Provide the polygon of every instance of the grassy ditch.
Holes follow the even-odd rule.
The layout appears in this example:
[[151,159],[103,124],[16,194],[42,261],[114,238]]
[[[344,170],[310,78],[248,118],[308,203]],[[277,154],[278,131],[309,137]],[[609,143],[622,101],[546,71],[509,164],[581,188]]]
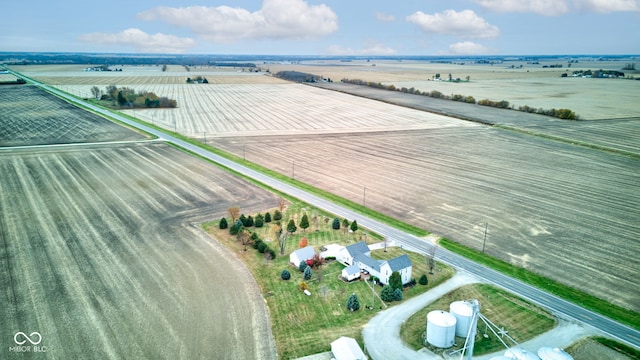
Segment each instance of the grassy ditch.
[[[306,282],[311,295],[307,296],[299,289],[300,283],[304,281],[302,273],[294,266],[289,264],[289,254],[297,249],[300,239],[304,236],[317,252],[321,246],[333,243],[346,245],[362,240],[372,244],[380,240],[376,237],[359,230],[354,233],[331,229],[331,223],[319,215],[319,221],[304,232],[299,231],[287,237],[284,255],[280,255],[276,233],[278,226],[275,222],[267,223],[261,228],[250,227],[249,231],[255,232],[278,254],[275,260],[266,260],[264,256],[250,246],[245,250],[242,244],[226,230],[219,230],[219,220],[203,224],[203,228],[217,240],[226,246],[249,268],[260,287],[268,307],[279,358],[289,359],[330,350],[330,342],[342,336],[349,336],[355,338],[362,344],[362,327],[385,306],[379,299],[381,287],[374,286],[375,296],[367,283],[360,281],[346,283],[339,279],[343,266],[336,261],[329,262],[314,270],[312,278]],[[403,295],[405,300],[427,291],[450,278],[454,274],[454,270],[439,263],[434,274],[429,276],[429,285],[418,285],[404,290]],[[298,223],[304,213],[311,217],[317,211],[300,202],[294,202],[284,210],[281,222],[284,226],[291,219]],[[424,256],[413,253],[407,253],[413,264],[413,277],[417,279],[423,274],[428,274],[428,269]],[[389,259],[407,252],[398,248],[388,248],[386,252],[382,249],[372,251],[372,257],[379,259]],[[358,296],[361,309],[351,313],[346,307],[347,298],[354,293]],[[286,269],[291,273],[291,280],[281,280],[281,272]]]
[[[430,311],[437,310],[449,311],[449,304],[454,301],[468,299],[476,299],[481,303],[481,313],[499,327],[503,327],[514,340],[521,343],[547,331],[553,328],[556,322],[552,315],[540,308],[505,291],[486,284],[472,284],[456,289],[413,315],[401,326],[401,337],[409,346],[417,350],[424,348],[425,323],[427,315]],[[504,346],[485,326],[483,322],[478,322],[476,341],[473,355],[476,356],[504,350]],[[464,338],[456,338],[457,349],[464,345]],[[436,352],[443,351],[429,345],[429,350]]]
[[484,254],[477,250],[466,247],[447,239],[442,238],[439,242],[440,245],[449,250],[483,265],[498,271],[567,300],[580,306],[606,316],[614,320],[636,329],[640,329],[640,314],[630,310],[620,307],[576,289],[571,288],[567,286],[522,268],[516,267],[508,263]]

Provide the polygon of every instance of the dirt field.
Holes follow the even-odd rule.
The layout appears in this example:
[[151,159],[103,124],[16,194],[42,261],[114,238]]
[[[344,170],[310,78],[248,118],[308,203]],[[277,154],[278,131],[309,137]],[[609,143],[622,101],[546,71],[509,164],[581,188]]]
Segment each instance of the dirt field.
[[116,141],[138,140],[145,139],[143,135],[111,122],[97,115],[91,114],[45,92],[34,86],[26,85],[3,85],[0,92],[0,147],[13,146]]
[[[485,226],[488,222],[486,249],[488,253],[636,311],[640,311],[635,289],[640,287],[637,277],[640,226],[638,159],[519,134],[362,98],[295,84],[170,85],[143,86],[163,96],[178,97],[179,109],[159,112],[135,111],[136,116],[201,139],[256,162],[406,221],[481,250]],[[375,81],[412,81],[419,73],[444,72],[453,65],[394,64],[330,66],[326,65],[280,67],[332,76],[341,75]],[[630,119],[616,123],[610,128],[597,122],[568,122],[562,126],[536,125],[539,131],[551,131],[618,144],[638,153],[634,136],[637,120]],[[567,96],[567,107],[583,115],[603,98],[626,116],[638,116],[634,105],[608,97],[618,93],[617,84],[635,84],[640,82],[627,80],[590,79],[610,87],[607,95],[585,87],[585,94],[591,101],[575,102]],[[549,69],[487,72],[487,68],[475,67],[471,79],[501,79],[507,83],[515,76],[532,81],[551,82],[557,91],[562,85],[554,81],[563,70]],[[63,85],[63,89],[87,89],[87,85]],[[539,93],[542,99],[553,90]],[[616,134],[628,134],[619,141]],[[88,75],[79,72],[78,79]],[[572,124],[581,126],[579,131]]]
[[40,348],[45,347],[47,358],[66,359],[180,358],[237,359],[276,359],[266,309],[256,283],[247,270],[232,255],[199,229],[197,222],[225,215],[228,206],[237,206],[249,212],[276,206],[277,198],[217,168],[160,143],[132,144],[14,150],[0,149],[0,287],[5,290],[0,297],[0,338],[4,340],[0,358],[22,358],[23,354],[8,351],[17,332],[41,334]]

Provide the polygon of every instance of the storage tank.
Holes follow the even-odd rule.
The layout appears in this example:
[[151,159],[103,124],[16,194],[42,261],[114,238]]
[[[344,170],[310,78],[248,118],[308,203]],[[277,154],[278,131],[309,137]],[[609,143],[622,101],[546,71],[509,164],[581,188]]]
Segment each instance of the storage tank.
[[455,336],[467,338],[468,332],[473,320],[473,309],[472,305],[468,302],[464,301],[455,301],[450,304],[450,312],[456,319],[456,325]]
[[507,350],[506,350],[504,355],[508,357],[510,357],[516,360],[541,360],[536,354],[528,351],[521,348],[511,348]]
[[443,348],[451,347],[454,343],[455,338],[456,318],[448,312],[440,310],[436,310],[428,313],[427,317],[426,332],[426,339],[428,343],[436,347]]
[[516,358],[504,356],[501,355],[501,356],[492,357],[490,360],[513,360]]
[[558,348],[543,347],[538,350],[538,356],[543,360],[574,360],[573,357],[563,350]]

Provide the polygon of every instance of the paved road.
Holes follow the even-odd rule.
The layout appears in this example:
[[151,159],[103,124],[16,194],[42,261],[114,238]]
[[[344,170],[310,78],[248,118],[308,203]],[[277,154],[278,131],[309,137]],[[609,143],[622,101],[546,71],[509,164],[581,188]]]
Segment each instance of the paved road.
[[[169,143],[176,145],[271,187],[326,211],[340,217],[357,220],[358,224],[391,239],[397,243],[425,254],[434,246],[425,240],[396,229],[309,193],[241,165],[179,139],[111,112],[70,96],[44,84],[34,82],[35,84],[72,102],[83,105],[98,113],[103,114],[134,127],[159,137]],[[508,290],[556,313],[594,327],[624,343],[640,349],[640,332],[617,322],[559,298],[555,296],[459,256],[439,247],[436,254],[437,259],[456,268],[464,270],[486,281]]]

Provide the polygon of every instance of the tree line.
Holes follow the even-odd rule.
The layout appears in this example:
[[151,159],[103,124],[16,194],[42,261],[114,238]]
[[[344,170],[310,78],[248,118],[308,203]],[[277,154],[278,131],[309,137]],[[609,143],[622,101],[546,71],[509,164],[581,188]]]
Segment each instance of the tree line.
[[110,85],[106,87],[104,91],[96,86],[91,87],[91,93],[96,100],[111,102],[115,105],[120,107],[137,108],[177,108],[177,101],[166,97],[158,97],[155,93],[142,90],[136,92],[133,88],[123,87],[118,88],[116,85]]

